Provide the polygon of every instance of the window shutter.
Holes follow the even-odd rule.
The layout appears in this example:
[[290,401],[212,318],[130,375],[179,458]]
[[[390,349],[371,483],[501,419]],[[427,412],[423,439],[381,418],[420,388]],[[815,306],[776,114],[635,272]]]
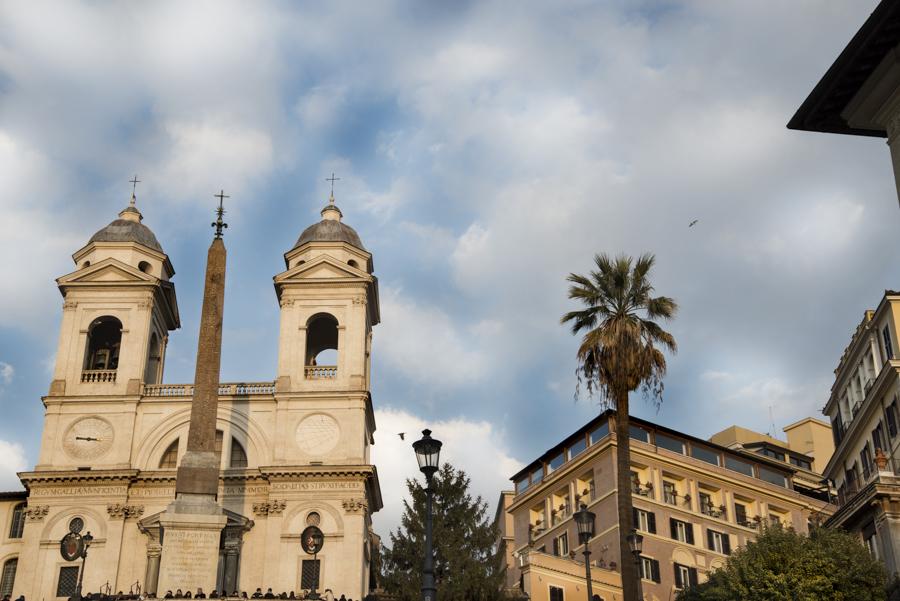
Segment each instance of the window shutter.
[[648,512],[648,520],[649,532],[655,535],[657,531],[656,528],[655,512]]
[[708,549],[713,550],[715,549],[714,545],[713,536],[713,531],[709,529],[707,529],[707,537]]
[[693,545],[695,544],[694,537],[694,528],[693,524],[689,523],[685,523],[687,538],[687,543]]
[[677,540],[677,524],[676,526],[677,521],[673,518],[670,518],[670,534],[671,538]]
[[661,582],[660,576],[659,565],[659,560],[651,560],[651,564],[652,580],[657,583]]
[[723,533],[723,550],[726,555],[730,555],[731,551],[730,544],[730,535],[726,533]]
[[698,582],[697,569],[692,567],[693,568],[689,568],[689,577],[690,583],[689,581],[690,586],[697,586]]
[[638,512],[637,508],[633,508],[632,511],[632,527],[636,529],[639,529],[639,525]]
[[559,542],[558,538],[554,538],[553,541],[553,553],[555,556],[559,556]]
[[681,578],[681,572],[679,563],[674,563],[674,574],[675,584],[676,588],[683,588],[684,584]]

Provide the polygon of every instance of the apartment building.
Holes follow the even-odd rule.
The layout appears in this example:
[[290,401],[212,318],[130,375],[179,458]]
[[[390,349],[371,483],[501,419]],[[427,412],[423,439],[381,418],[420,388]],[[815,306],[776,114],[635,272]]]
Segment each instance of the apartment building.
[[[644,537],[640,569],[645,600],[669,601],[681,587],[705,580],[709,572],[723,565],[730,552],[756,537],[762,522],[777,522],[805,533],[811,521],[825,519],[833,509],[823,492],[794,485],[799,466],[753,451],[730,448],[633,417],[631,424],[631,472],[635,525]],[[535,601],[568,601],[586,593],[582,548],[579,544],[573,514],[582,503],[597,515],[595,535],[590,542],[594,594],[607,601],[620,598],[619,540],[616,502],[615,413],[608,410],[574,432],[513,476],[514,490],[501,494],[497,515],[507,564],[508,586],[517,587]]]
[[827,523],[859,533],[873,555],[882,559],[890,572],[900,572],[900,517],[896,511],[900,502],[900,479],[897,475],[900,468],[897,457],[900,444],[900,415],[898,409],[900,362],[896,357],[898,327],[900,322],[900,292],[886,291],[876,310],[865,312],[835,370],[835,379],[824,413],[830,417],[836,448],[835,453],[824,469],[823,475],[834,482],[837,492],[837,510]]

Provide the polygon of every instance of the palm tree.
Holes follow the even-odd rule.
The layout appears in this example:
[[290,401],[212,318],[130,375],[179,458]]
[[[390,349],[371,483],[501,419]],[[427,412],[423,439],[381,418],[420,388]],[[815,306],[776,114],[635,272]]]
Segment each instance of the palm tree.
[[590,395],[598,394],[602,406],[615,408],[615,426],[617,453],[617,504],[619,523],[619,539],[624,601],[637,601],[637,564],[631,555],[626,538],[633,528],[629,423],[629,394],[640,387],[647,398],[658,404],[662,400],[663,384],[662,379],[666,371],[666,361],[662,349],[676,352],[676,340],[654,320],[671,320],[678,308],[672,298],[651,296],[654,290],[648,278],[655,259],[652,254],[643,254],[635,262],[630,256],[620,255],[613,259],[605,254],[597,254],[594,259],[597,269],[588,276],[569,274],[569,298],[580,301],[586,308],[566,313],[560,323],[571,322],[572,334],[584,333],[577,354],[578,387],[584,382]]

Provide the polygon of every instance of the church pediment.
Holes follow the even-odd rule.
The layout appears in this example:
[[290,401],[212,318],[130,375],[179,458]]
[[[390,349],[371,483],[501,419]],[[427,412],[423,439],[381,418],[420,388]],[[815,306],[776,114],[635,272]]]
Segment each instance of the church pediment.
[[60,285],[109,282],[116,283],[147,282],[152,283],[157,282],[156,278],[113,258],[108,258],[91,266],[63,276],[57,280]]
[[275,277],[276,284],[289,281],[306,280],[339,279],[354,279],[369,280],[371,276],[362,270],[341,262],[327,255],[323,255],[311,261],[299,265]]

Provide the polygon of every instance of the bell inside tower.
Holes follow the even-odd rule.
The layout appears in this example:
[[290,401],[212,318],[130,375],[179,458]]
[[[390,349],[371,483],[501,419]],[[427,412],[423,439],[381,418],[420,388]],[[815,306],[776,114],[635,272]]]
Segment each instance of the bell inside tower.
[[87,349],[84,370],[116,370],[118,366],[119,354],[122,332],[122,324],[117,318],[110,316],[105,316],[95,320],[90,326],[87,337]]

